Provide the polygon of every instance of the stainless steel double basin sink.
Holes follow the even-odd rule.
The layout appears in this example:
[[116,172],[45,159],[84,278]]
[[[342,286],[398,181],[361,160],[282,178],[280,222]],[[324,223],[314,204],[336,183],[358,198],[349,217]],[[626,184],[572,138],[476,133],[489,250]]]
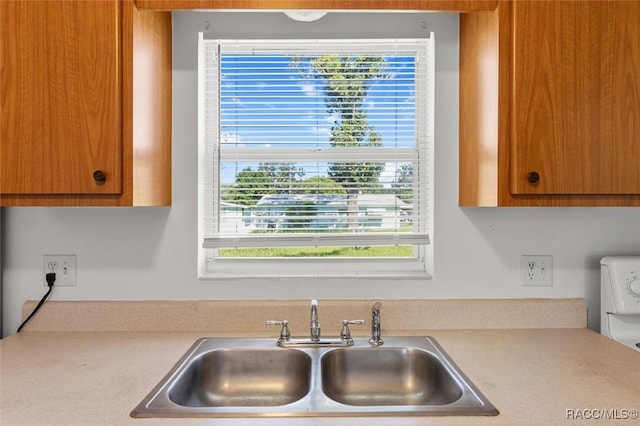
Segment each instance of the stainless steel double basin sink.
[[497,415],[498,411],[467,378],[431,337],[386,337],[384,346],[372,347],[365,338],[356,338],[352,347],[306,346],[291,348],[277,348],[274,339],[240,339],[200,338],[165,377],[131,413],[132,417],[261,417],[328,416],[378,416]]

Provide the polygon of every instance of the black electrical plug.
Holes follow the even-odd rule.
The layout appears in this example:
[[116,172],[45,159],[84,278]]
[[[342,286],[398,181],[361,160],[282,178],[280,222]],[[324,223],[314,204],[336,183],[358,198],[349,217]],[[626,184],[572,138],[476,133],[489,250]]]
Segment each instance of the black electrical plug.
[[49,288],[47,292],[40,301],[33,311],[27,318],[20,326],[17,330],[18,334],[22,329],[28,322],[38,311],[47,299],[51,292],[56,279],[56,273],[47,273],[45,277],[47,283]]
[[56,279],[56,273],[47,273],[45,277],[46,279],[46,281],[49,287],[51,287],[53,286]]

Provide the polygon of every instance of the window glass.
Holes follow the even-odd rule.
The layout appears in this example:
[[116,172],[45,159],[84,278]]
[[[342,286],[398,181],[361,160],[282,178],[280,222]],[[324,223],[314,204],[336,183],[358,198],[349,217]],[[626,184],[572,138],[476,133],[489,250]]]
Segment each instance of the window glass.
[[277,275],[326,274],[329,263],[337,273],[428,273],[429,241],[432,208],[433,72],[433,37],[422,40],[201,40],[200,49],[201,218],[207,273],[223,275],[246,272],[249,263],[254,274],[269,276],[277,266]]

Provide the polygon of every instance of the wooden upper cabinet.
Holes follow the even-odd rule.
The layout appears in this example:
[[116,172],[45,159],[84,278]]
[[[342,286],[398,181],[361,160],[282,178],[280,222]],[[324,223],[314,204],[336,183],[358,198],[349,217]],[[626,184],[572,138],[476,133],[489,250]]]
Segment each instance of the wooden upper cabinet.
[[[133,1],[94,1],[0,1],[0,86],[2,94],[0,104],[0,205],[170,205],[171,22],[169,14],[135,10]],[[150,86],[143,103],[134,103],[133,93]],[[145,61],[134,60],[134,51]]]
[[517,1],[512,5],[513,63],[511,154],[511,194],[640,194],[640,38],[640,1]]
[[523,1],[500,1],[495,11],[463,14],[460,19],[460,173],[459,204],[463,206],[640,206],[640,89],[640,1]]
[[[11,1],[0,4],[0,26],[2,33],[2,162],[0,192],[7,194],[116,194],[121,192],[121,157],[122,133],[116,130],[121,129],[122,99],[120,60],[122,54],[120,2],[51,2]],[[92,177],[97,170],[98,182]]]

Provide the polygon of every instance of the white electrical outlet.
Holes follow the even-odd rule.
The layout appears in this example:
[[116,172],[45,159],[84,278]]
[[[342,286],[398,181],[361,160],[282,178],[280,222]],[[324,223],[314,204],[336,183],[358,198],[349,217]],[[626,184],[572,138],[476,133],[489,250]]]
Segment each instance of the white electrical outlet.
[[[43,258],[44,259],[43,264],[44,274],[51,273],[55,273],[56,275],[54,286],[76,286],[76,255],[44,255]],[[46,280],[44,280],[44,286],[47,286]]]
[[522,255],[521,261],[522,281],[524,286],[553,287],[553,257],[549,255]]

